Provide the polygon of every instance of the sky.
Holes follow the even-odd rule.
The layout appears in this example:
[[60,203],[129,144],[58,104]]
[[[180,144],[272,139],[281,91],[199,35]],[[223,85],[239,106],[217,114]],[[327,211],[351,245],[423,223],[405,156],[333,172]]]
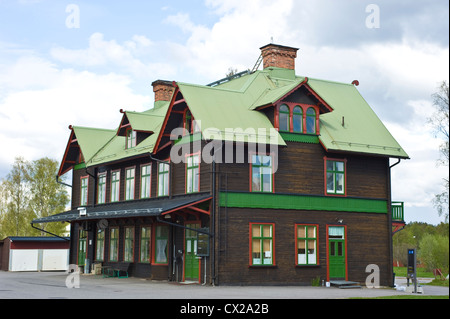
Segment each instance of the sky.
[[206,0],[156,0],[146,1],[84,0],[0,0],[0,179],[5,178],[17,155],[31,161],[45,156],[61,161],[70,132],[69,125],[115,129],[122,119],[119,110],[142,111],[153,107],[152,82],[159,79],[199,84],[207,84],[224,77],[230,67],[239,71],[252,69],[260,54],[260,47],[272,43],[299,48],[296,66],[296,75],[348,83],[359,80],[358,89],[411,159],[403,161],[392,169],[392,200],[405,202],[405,220],[437,224],[444,220],[432,206],[433,195],[442,192],[443,178],[448,176],[448,167],[437,166],[439,141],[426,119],[433,113],[432,96],[441,81],[449,79],[449,4],[447,0]]

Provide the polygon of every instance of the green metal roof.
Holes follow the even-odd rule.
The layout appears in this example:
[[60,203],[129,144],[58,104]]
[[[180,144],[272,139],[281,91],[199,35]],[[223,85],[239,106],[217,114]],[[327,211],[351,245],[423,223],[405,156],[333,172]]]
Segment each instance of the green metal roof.
[[[263,70],[254,72],[213,87],[178,82],[177,85],[195,119],[199,121],[203,138],[208,140],[213,139],[283,145],[287,145],[263,112],[256,110],[260,107],[274,104],[306,80],[309,87],[334,110],[320,116],[320,142],[329,152],[352,152],[364,154],[400,158],[410,158],[397,142],[358,91],[354,85],[296,76],[295,71],[271,67]],[[125,149],[125,137],[117,134],[118,130],[107,130],[77,127],[73,128],[88,167],[153,152],[169,106],[170,102],[156,102],[154,108],[143,112],[124,112],[134,131],[155,132],[134,148]],[[274,134],[271,139],[269,133]]]
[[354,85],[313,79],[309,79],[308,83],[310,87],[335,110],[331,112],[320,116],[320,139],[325,148],[329,151],[342,151],[378,155],[399,158],[410,158],[390,133],[372,109],[364,99]]

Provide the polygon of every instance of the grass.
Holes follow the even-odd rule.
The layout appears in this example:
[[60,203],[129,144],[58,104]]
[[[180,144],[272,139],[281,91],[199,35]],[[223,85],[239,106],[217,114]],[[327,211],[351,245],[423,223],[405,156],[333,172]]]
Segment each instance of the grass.
[[349,299],[431,299],[440,299],[442,300],[449,299],[449,296],[447,295],[442,296],[428,295],[396,295],[394,296],[385,296],[381,297],[365,298],[358,298],[360,297],[352,298]]

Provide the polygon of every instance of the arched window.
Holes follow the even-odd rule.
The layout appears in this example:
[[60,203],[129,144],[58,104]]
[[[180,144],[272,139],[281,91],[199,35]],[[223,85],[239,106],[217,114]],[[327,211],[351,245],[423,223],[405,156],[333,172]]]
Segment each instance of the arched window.
[[307,109],[306,116],[306,133],[309,134],[315,134],[316,132],[316,111],[314,110],[315,109],[311,107]]
[[303,131],[302,125],[303,119],[302,108],[299,106],[295,106],[293,110],[293,132],[302,133]]
[[289,109],[287,105],[284,104],[280,106],[279,119],[279,130],[281,131],[285,131],[289,132],[290,130],[290,113]]

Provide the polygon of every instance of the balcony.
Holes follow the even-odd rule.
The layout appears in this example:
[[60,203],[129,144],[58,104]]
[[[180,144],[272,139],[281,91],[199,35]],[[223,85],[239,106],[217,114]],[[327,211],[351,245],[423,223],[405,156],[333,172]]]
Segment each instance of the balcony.
[[393,231],[393,234],[403,229],[406,223],[405,224],[404,215],[404,202],[391,202],[391,204],[392,226],[395,227]]

